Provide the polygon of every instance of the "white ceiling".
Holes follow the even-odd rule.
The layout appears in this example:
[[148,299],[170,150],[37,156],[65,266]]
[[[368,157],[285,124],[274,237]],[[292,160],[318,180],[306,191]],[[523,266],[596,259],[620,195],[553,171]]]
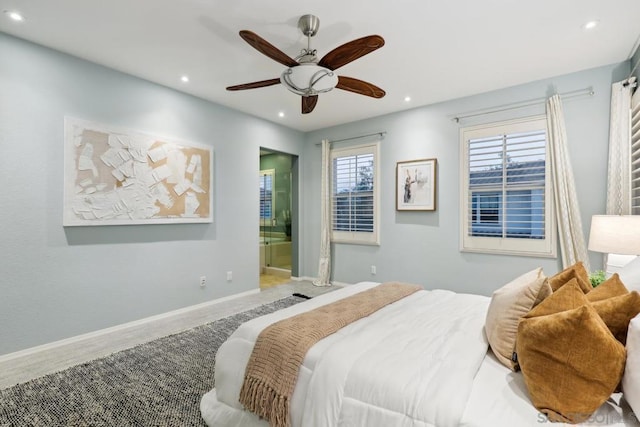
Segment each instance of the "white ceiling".
[[[288,0],[0,0],[0,10],[18,10],[27,19],[20,23],[12,22],[5,13],[0,18],[0,31],[8,33],[296,129],[308,131],[595,67],[623,61],[630,57],[640,35],[640,0],[326,0],[322,1]],[[308,12],[321,18],[320,32],[311,42],[320,57],[339,45],[366,35],[379,34],[387,41],[384,47],[337,70],[338,74],[365,80],[386,90],[387,95],[379,100],[336,89],[321,95],[314,112],[303,116],[300,112],[300,98],[280,85],[237,92],[225,91],[226,86],[279,77],[285,67],[255,50],[239,37],[238,30],[250,29],[293,58],[307,43],[297,27],[297,19]],[[600,22],[594,30],[586,31],[581,26],[592,19]],[[186,73],[191,81],[185,85],[179,80]]]

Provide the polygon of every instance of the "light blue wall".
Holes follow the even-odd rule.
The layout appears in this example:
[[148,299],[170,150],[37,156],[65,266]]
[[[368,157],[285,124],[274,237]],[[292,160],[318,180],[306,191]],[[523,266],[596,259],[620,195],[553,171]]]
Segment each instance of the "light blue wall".
[[[627,76],[630,63],[610,66],[314,132],[306,135],[178,92],[14,38],[0,33],[0,169],[4,187],[0,216],[0,354],[7,353],[248,290],[258,287],[258,196],[259,146],[300,156],[295,166],[300,178],[300,226],[295,240],[300,243],[300,276],[316,276],[319,247],[320,152],[315,143],[326,137],[334,139],[383,130],[388,133],[381,144],[382,212],[381,246],[335,245],[334,250],[333,279],[343,282],[401,280],[462,291],[486,294],[527,269],[542,265],[550,275],[559,268],[556,260],[460,253],[458,249],[459,126],[450,119],[457,113],[542,97],[555,85],[560,93],[593,85],[596,96],[565,102],[565,114],[586,232],[591,214],[604,212],[610,84]],[[215,153],[214,198],[214,224],[157,225],[62,228],[63,148],[63,120],[65,115],[117,126],[212,145]],[[438,158],[438,210],[433,213],[395,211],[394,194],[395,166],[397,161],[431,157]],[[543,112],[542,108],[483,117],[490,121]],[[208,277],[208,287],[200,289],[197,281],[202,274]],[[235,279],[229,284],[224,277],[232,269]],[[592,253],[592,265],[599,266],[600,257]],[[370,276],[370,265],[377,265],[377,276]],[[478,123],[467,119],[463,125]]]
[[640,79],[640,47],[638,47],[635,52],[633,56],[632,55],[631,63],[630,67],[635,67],[635,70],[633,74],[639,81]]
[[[459,129],[464,126],[544,113],[544,103],[536,107],[488,115],[455,123],[451,118],[461,113],[545,97],[555,92],[563,93],[590,87],[596,92],[594,96],[571,99],[564,102],[567,132],[585,233],[589,231],[591,215],[604,212],[605,201],[609,110],[611,82],[625,78],[629,71],[629,63],[604,67],[429,106],[309,133],[304,156],[305,179],[303,193],[305,246],[303,250],[303,275],[316,276],[319,248],[320,148],[315,144],[325,138],[338,139],[381,131],[387,131],[381,143],[381,246],[333,244],[332,279],[342,282],[398,280],[423,284],[428,288],[445,288],[457,291],[488,294],[511,279],[541,265],[547,274],[554,274],[560,267],[559,260],[553,259],[463,253],[459,252],[459,190],[460,172]],[[395,165],[399,161],[436,157],[438,162],[437,185],[437,210],[433,212],[396,212],[395,207]],[[593,268],[602,266],[601,255],[591,253],[590,258]],[[377,275],[371,275],[371,265],[377,266]]]
[[[150,316],[258,287],[258,202],[259,146],[300,155],[304,134],[87,62],[0,33],[0,168],[2,179],[2,204],[0,214],[0,354],[6,353]],[[64,229],[62,225],[63,177],[63,122],[66,115],[115,126],[211,145],[214,150],[214,224],[79,227]],[[207,287],[200,290],[198,278],[207,275]],[[226,282],[226,271],[233,271],[234,278],[231,283]]]

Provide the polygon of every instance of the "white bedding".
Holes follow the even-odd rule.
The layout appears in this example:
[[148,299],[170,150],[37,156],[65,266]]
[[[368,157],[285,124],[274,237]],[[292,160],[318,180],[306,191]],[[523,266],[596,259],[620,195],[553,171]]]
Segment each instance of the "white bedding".
[[[349,426],[384,427],[463,426],[467,427],[538,426],[546,421],[531,404],[521,374],[515,374],[497,361],[489,349],[483,330],[489,298],[439,290],[418,292],[346,327],[316,344],[305,357],[292,399],[291,414],[293,427]],[[338,290],[243,324],[220,348],[216,357],[215,388],[204,396],[201,402],[201,414],[210,427],[267,427],[268,423],[242,408],[238,400],[245,370],[254,342],[262,329],[272,323],[372,287],[376,283],[362,283]],[[591,419],[591,425],[639,426],[627,405],[616,394]]]
[[[410,426],[457,426],[473,384],[473,379],[486,353],[487,343],[482,330],[489,299],[484,297],[437,290],[420,291],[344,328],[316,344],[306,355],[292,399],[291,414],[292,426],[365,426],[369,427]],[[332,292],[303,303],[244,324],[221,346],[216,358],[215,389],[204,397],[201,403],[203,417],[209,426],[266,426],[266,423],[243,411],[241,421],[236,417],[242,408],[238,401],[246,364],[250,356],[253,343],[262,329],[270,323],[377,285],[372,283],[362,283]]]
[[[522,374],[513,372],[499,362],[490,350],[489,350],[474,380],[474,385],[463,415],[461,423],[461,427],[529,427],[545,425],[554,426],[568,426],[572,424],[550,423],[532,404]],[[616,393],[585,422],[579,425],[606,426],[640,426],[629,406],[624,400],[621,393]]]

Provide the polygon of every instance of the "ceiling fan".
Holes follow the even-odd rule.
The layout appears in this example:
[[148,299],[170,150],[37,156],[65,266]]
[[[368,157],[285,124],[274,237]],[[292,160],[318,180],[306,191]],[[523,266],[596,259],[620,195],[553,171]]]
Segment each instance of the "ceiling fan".
[[335,75],[335,70],[361,57],[378,49],[384,45],[384,39],[378,35],[372,35],[360,38],[344,44],[334,49],[325,55],[318,61],[315,49],[311,49],[311,38],[317,34],[319,27],[319,19],[313,15],[303,15],[298,22],[298,27],[307,38],[307,45],[296,58],[292,58],[253,32],[246,30],[239,31],[240,36],[250,45],[260,52],[272,59],[288,67],[278,78],[231,86],[225,89],[233,91],[258,88],[281,84],[291,91],[302,96],[302,113],[307,114],[313,111],[318,101],[318,94],[326,92],[336,88],[375,98],[381,98],[385,96],[385,91],[370,83],[354,78]]

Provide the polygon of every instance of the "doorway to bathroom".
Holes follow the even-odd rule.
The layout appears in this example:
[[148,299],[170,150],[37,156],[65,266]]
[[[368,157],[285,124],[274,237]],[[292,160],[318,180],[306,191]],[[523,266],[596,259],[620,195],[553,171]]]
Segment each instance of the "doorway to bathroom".
[[260,194],[259,215],[260,219],[259,226],[260,288],[266,288],[289,282],[293,273],[297,273],[297,191],[298,157],[293,155],[262,148],[260,148],[260,171],[259,188]]

